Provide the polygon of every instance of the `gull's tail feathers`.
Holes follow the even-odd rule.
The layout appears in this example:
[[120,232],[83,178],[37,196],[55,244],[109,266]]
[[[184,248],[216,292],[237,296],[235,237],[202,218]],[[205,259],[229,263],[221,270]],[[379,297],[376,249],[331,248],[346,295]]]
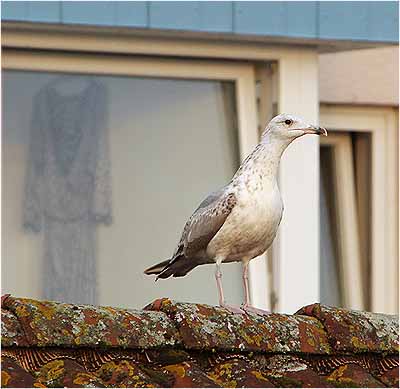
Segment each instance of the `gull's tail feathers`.
[[168,259],[150,267],[148,269],[144,270],[144,274],[149,275],[157,275],[161,273],[171,261],[171,259]]
[[160,278],[165,279],[171,276],[176,277],[181,277],[187,274],[191,270],[199,264],[186,258],[182,255],[178,255],[171,259],[164,261],[152,266],[144,271],[144,274],[149,275],[157,275],[156,281]]

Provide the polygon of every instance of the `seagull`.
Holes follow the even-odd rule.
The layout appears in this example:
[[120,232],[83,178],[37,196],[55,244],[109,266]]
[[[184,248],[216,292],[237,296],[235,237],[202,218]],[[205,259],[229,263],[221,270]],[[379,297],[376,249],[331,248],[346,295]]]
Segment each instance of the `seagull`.
[[[157,276],[156,280],[171,277],[182,277],[199,265],[208,264],[216,264],[215,275],[220,306],[234,313],[254,312],[261,315],[267,312],[251,306],[248,277],[248,267],[250,260],[264,253],[271,245],[276,235],[283,213],[283,204],[277,181],[279,163],[284,150],[295,140],[307,134],[327,135],[326,129],[306,123],[302,119],[289,114],[280,114],[272,119],[266,127],[258,144],[243,162],[229,183],[221,189],[210,194],[197,208],[186,223],[180,240],[171,258],[145,270],[144,274]],[[242,262],[242,275],[245,301],[241,308],[229,305],[225,301],[222,283],[221,263]]]

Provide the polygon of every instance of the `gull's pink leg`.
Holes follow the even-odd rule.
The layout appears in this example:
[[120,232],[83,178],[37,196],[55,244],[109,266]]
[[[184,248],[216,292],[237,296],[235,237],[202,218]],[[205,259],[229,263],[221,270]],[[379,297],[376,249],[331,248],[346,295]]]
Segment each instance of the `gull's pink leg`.
[[250,306],[250,295],[248,277],[248,267],[249,261],[243,261],[243,265],[242,274],[243,284],[245,296],[245,302],[244,307],[246,307]]
[[216,266],[215,276],[217,283],[218,292],[219,298],[219,305],[221,306],[223,305],[225,301],[224,296],[222,282],[222,274],[220,270],[220,266],[218,263]]
[[231,306],[225,303],[225,302],[222,283],[222,274],[220,270],[220,265],[218,262],[216,265],[215,277],[216,279],[219,298],[219,305],[227,310],[232,313],[238,313],[242,314],[245,312],[238,307],[232,306]]
[[248,269],[249,261],[243,261],[243,271],[242,275],[244,288],[245,296],[245,302],[243,306],[242,307],[245,312],[249,312],[259,314],[259,315],[263,315],[270,314],[270,312],[254,307],[250,305],[250,294],[248,276]]

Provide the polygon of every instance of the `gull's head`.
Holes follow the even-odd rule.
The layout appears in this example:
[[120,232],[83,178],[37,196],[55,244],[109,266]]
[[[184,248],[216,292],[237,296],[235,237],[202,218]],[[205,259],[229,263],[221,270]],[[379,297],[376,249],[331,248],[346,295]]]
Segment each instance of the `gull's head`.
[[320,127],[312,125],[306,122],[302,119],[293,115],[289,114],[280,114],[272,119],[267,126],[262,136],[262,138],[268,137],[285,142],[290,143],[295,139],[302,136],[307,134],[322,135],[327,136],[327,132],[325,128]]

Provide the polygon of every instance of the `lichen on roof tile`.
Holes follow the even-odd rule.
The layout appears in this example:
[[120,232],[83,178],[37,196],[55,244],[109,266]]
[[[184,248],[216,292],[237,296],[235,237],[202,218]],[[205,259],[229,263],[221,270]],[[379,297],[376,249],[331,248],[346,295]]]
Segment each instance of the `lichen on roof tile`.
[[186,361],[176,364],[168,365],[163,367],[163,370],[167,372],[173,379],[173,387],[184,387],[188,388],[195,387],[204,387],[202,388],[210,387],[210,388],[218,386],[215,381],[212,380],[197,364],[190,361]]
[[399,350],[399,323],[398,316],[396,315],[379,314],[368,312],[362,312],[361,314],[365,317],[372,326],[374,330],[379,342],[379,346],[381,351],[392,350]]
[[141,388],[145,387],[149,388],[158,386],[156,381],[154,381],[134,363],[128,360],[123,360],[119,361],[111,361],[103,364],[101,368],[94,373],[102,380],[107,387],[136,387]]
[[47,363],[40,368],[35,374],[35,376],[37,383],[43,385],[40,387],[106,387],[106,386],[99,377],[95,374],[85,371],[85,369],[75,361],[68,359],[59,359]]
[[336,386],[347,387],[372,387],[376,388],[381,387],[387,387],[384,383],[374,377],[368,372],[364,369],[362,369],[359,365],[353,364],[346,364],[339,367],[330,374],[327,378],[328,381]]
[[267,372],[267,376],[276,386],[283,387],[333,387],[325,378],[320,376],[303,361],[298,357],[294,355],[275,355],[269,358],[264,368]]
[[166,313],[174,322],[179,331],[185,346],[190,349],[216,349],[246,351],[281,352],[304,352],[320,354],[330,353],[330,347],[323,328],[318,320],[305,316],[299,316],[276,314],[272,314],[265,316],[250,314],[243,315],[230,313],[223,308],[197,304],[181,303],[174,302],[168,299],[158,300],[145,309],[162,311]]
[[45,346],[82,346],[105,347],[142,348],[151,348],[171,346],[179,343],[179,335],[171,322],[164,313],[84,305],[77,305],[27,299],[8,298],[7,307],[17,317],[30,345]]
[[296,314],[307,315],[320,319],[328,335],[330,343],[336,351],[347,352],[377,352],[396,353],[399,349],[399,325],[398,316],[373,313],[331,307],[318,304],[313,304],[299,310]]
[[259,369],[257,365],[250,363],[246,360],[235,358],[231,358],[215,365],[212,370],[209,371],[208,374],[216,384],[222,387],[259,387],[266,388],[274,386],[268,378],[267,373]]
[[1,342],[2,346],[27,346],[28,344],[21,327],[17,317],[11,312],[2,308],[1,315]]

